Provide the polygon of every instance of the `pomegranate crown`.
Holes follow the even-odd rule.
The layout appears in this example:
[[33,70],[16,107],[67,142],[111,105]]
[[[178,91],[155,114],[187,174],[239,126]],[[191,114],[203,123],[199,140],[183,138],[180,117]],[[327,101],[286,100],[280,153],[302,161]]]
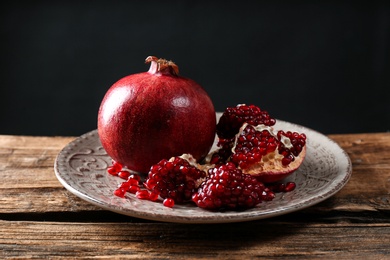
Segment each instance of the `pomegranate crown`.
[[159,72],[163,74],[169,74],[177,76],[179,75],[179,69],[177,65],[172,61],[169,61],[165,59],[154,57],[156,56],[148,56],[145,61],[145,63],[151,63],[151,65],[149,71],[150,73],[154,74]]

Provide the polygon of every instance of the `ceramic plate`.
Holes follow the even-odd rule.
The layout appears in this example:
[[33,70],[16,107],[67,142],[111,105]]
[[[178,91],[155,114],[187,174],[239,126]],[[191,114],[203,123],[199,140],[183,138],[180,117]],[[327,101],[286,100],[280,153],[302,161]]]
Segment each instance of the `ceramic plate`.
[[162,203],[140,200],[133,195],[128,193],[125,198],[119,198],[112,193],[123,180],[118,177],[112,176],[106,173],[106,168],[111,164],[111,160],[102,147],[96,130],[86,133],[67,145],[57,156],[54,167],[57,178],[65,188],[77,196],[91,203],[108,210],[133,217],[159,221],[185,223],[221,223],[247,221],[272,217],[303,209],[323,201],[338,192],[349,180],[352,170],[351,162],[347,154],[336,143],[325,136],[308,128],[287,122],[278,120],[274,128],[302,132],[307,135],[307,154],[302,166],[285,181],[294,181],[297,185],[294,191],[286,193],[277,193],[273,201],[260,203],[257,207],[240,212],[234,211],[214,212],[201,209],[190,203],[182,205],[177,204],[172,208],[164,207]]

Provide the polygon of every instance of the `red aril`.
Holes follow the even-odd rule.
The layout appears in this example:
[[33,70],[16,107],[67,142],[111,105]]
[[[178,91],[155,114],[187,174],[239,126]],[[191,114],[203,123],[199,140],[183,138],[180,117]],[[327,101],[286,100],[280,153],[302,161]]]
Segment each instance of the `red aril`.
[[112,175],[117,176],[122,169],[123,167],[120,163],[113,161],[112,164],[112,166],[110,166],[107,168],[107,172]]
[[138,190],[135,194],[138,199],[140,199],[149,200],[150,196],[150,195],[149,191],[145,190]]
[[163,200],[163,205],[166,207],[171,208],[175,205],[175,201],[174,200],[170,198],[167,198]]
[[126,171],[120,171],[118,174],[119,177],[123,179],[127,180],[130,175],[130,172]]
[[146,59],[146,63],[151,63],[149,71],[127,76],[116,82],[107,92],[101,104],[98,115],[98,131],[101,142],[108,155],[114,160],[129,169],[138,172],[147,173],[152,165],[165,158],[169,158],[186,153],[192,154],[198,161],[202,160],[208,153],[213,143],[215,137],[216,119],[214,107],[210,98],[203,88],[193,80],[179,76],[177,67],[173,62],[151,56]]

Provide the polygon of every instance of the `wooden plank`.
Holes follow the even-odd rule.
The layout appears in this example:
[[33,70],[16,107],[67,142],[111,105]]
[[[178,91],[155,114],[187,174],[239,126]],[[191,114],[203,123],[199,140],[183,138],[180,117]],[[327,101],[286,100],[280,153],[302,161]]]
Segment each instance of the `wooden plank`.
[[41,149],[53,149],[58,151],[64,147],[67,144],[75,139],[77,137],[62,137],[28,136],[4,135],[0,135],[0,148],[16,149],[20,149],[25,150],[34,148]]
[[390,133],[375,133],[373,134],[360,134],[338,135],[330,135],[329,137],[333,140],[337,142],[347,152],[350,157],[353,164],[353,168],[359,167],[380,168],[390,168]]
[[152,223],[76,223],[0,221],[0,246],[2,259],[17,257],[31,258],[36,257],[44,258],[81,257],[113,257],[165,259],[169,258],[182,259],[207,258],[238,259],[253,259],[254,257],[281,258],[294,257],[332,259],[387,259],[390,255],[390,224],[338,224],[334,225],[312,224],[292,224],[283,222],[273,223],[265,221],[258,221],[243,223],[211,225],[195,225]]

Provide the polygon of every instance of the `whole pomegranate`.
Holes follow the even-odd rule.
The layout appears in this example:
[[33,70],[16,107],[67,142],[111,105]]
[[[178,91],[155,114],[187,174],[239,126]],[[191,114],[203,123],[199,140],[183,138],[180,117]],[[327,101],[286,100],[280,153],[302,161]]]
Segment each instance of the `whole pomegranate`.
[[216,116],[214,107],[210,98],[203,88],[193,80],[180,76],[178,67],[171,61],[150,56],[146,58],[146,62],[151,64],[149,71],[127,76],[114,83],[105,95],[100,107],[98,115],[98,131],[101,143],[109,156],[115,161],[134,171],[147,173],[152,165],[163,159],[187,153],[192,155],[198,161],[206,157],[214,141],[216,126]]

